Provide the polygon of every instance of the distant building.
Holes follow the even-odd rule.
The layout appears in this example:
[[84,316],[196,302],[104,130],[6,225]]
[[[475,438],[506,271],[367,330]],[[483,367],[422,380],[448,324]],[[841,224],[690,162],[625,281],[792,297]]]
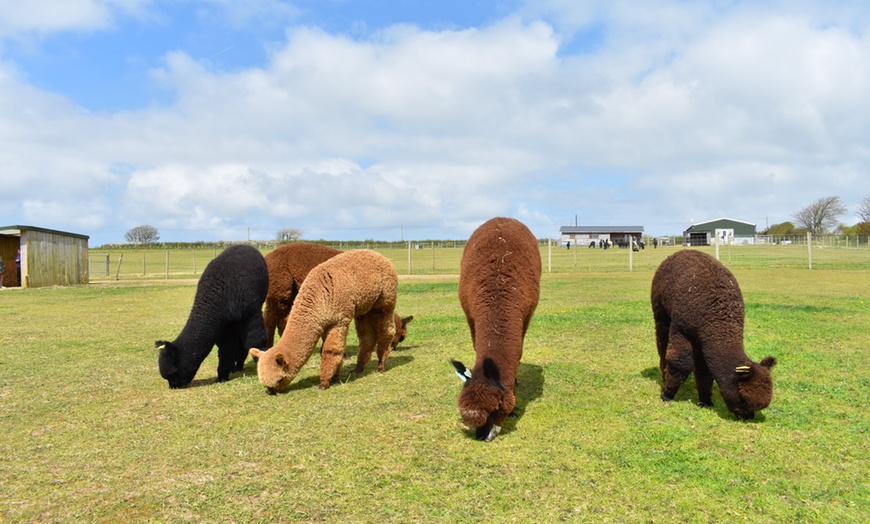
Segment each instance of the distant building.
[[735,244],[756,244],[756,224],[728,218],[719,218],[714,220],[694,224],[683,232],[685,245],[692,246],[704,246],[713,244],[718,240],[720,245]]
[[560,228],[561,238],[561,243],[564,247],[569,242],[574,246],[589,246],[593,241],[597,247],[601,240],[611,240],[615,246],[626,246],[630,245],[631,239],[641,240],[644,232],[643,226],[563,226]]
[[7,268],[4,285],[13,285],[9,282],[15,273],[14,260],[19,248],[21,255],[21,287],[63,286],[88,283],[88,236],[24,225],[12,225],[0,227],[0,252]]

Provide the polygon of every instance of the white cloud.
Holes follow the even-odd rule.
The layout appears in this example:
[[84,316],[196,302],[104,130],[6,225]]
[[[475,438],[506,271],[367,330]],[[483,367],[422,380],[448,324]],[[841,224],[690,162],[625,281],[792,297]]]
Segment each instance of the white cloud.
[[[73,196],[87,195],[87,209],[75,209],[82,227],[111,231],[117,241],[128,228],[148,222],[160,228],[164,239],[234,234],[252,224],[263,239],[283,227],[298,227],[315,237],[398,235],[399,227],[458,238],[492,215],[513,215],[528,221],[538,236],[547,236],[578,214],[585,223],[645,225],[658,234],[680,232],[689,222],[724,216],[760,223],[765,216],[778,223],[819,196],[840,195],[849,206],[864,197],[870,116],[864,101],[870,85],[870,37],[854,23],[825,14],[820,25],[816,10],[805,7],[716,7],[706,3],[551,3],[486,27],[428,32],[409,25],[391,27],[362,40],[303,25],[288,28],[285,41],[273,44],[266,64],[223,72],[181,50],[169,52],[150,78],[174,96],[169,104],[104,114],[85,112],[68,99],[33,87],[12,62],[0,63],[0,175],[11,173],[0,200],[14,214],[0,213],[0,222],[21,223],[8,217],[61,217]],[[116,10],[143,7],[134,3],[89,3],[93,22],[69,22],[69,27],[106,24]],[[573,37],[596,23],[604,28],[594,46],[572,51]],[[235,19],[249,20],[273,8],[265,1]],[[40,187],[40,201],[27,197],[34,186]],[[228,2],[208,3],[229,9]]]
[[87,31],[111,27],[119,14],[133,14],[141,11],[152,0],[0,0],[0,35],[0,39],[10,37],[16,38],[30,34],[42,35],[60,31]]

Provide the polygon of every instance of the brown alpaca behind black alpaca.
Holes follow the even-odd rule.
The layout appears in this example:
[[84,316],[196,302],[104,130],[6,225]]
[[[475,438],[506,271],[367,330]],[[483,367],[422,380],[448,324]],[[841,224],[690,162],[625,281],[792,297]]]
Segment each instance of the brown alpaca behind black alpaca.
[[507,416],[512,413],[516,402],[514,389],[520,361],[522,356],[524,338],[539,299],[541,260],[536,239],[526,226],[516,220],[507,218],[494,218],[481,225],[470,237],[462,255],[459,285],[459,299],[466,316],[476,354],[475,366],[469,372],[461,362],[451,361],[465,384],[458,400],[459,410],[464,423],[475,430],[478,439],[490,441],[498,434]]
[[744,327],[744,301],[736,279],[732,273],[713,257],[698,251],[688,249],[671,255],[659,266],[652,281],[651,298],[661,370],[664,385],[661,397],[664,401],[672,400],[685,379],[694,370],[700,405],[712,406],[712,388],[714,379],[718,384],[721,394],[729,410],[739,418],[750,419],[760,410],[768,406],[772,400],[773,388],[770,370],[777,360],[769,356],[757,363],[751,361],[744,351],[743,333]]

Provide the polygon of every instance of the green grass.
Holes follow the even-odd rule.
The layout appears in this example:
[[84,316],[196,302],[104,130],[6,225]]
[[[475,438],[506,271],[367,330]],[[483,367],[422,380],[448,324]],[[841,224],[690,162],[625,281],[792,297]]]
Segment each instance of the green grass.
[[[870,274],[853,270],[734,269],[747,301],[746,350],[755,361],[769,354],[778,357],[773,404],[750,422],[737,421],[714,393],[715,409],[700,409],[691,379],[671,404],[662,403],[649,299],[650,270],[544,275],[541,301],[529,332],[519,376],[518,415],[491,444],[477,442],[460,424],[455,402],[461,386],[447,360],[474,360],[468,330],[456,296],[456,277],[402,278],[398,311],[416,315],[407,339],[392,356],[383,375],[370,363],[362,376],[349,376],[350,362],[342,369],[342,382],[323,392],[316,389],[319,359],[315,354],[286,394],[266,395],[251,363],[228,383],[215,384],[216,352],[208,357],[191,388],[170,391],[158,374],[153,340],[177,336],[186,319],[196,287],[192,281],[113,283],[0,292],[0,522],[334,522],[732,522],[861,522],[870,510],[868,462],[870,378]],[[356,352],[356,338],[351,334],[348,350]]]
[[[156,279],[166,280],[195,278],[220,251],[216,248],[170,249],[142,249],[90,250],[89,278],[93,282],[123,280],[144,281]],[[650,248],[637,252],[615,248],[606,250],[581,247],[569,249],[543,244],[538,247],[542,256],[544,273],[561,273],[653,271],[665,257],[684,248],[680,246],[663,246],[657,249]],[[398,243],[387,246],[381,245],[370,246],[392,261],[400,275],[458,275],[463,248],[460,243],[427,244],[421,249],[408,249],[406,244]],[[719,259],[731,268],[762,269],[780,268],[807,269],[810,261],[807,245],[742,245],[719,248]],[[812,265],[814,269],[870,269],[870,246],[863,244],[857,249],[854,244],[815,246],[812,251]],[[346,250],[362,248],[367,244],[335,244],[330,247]],[[715,245],[701,248],[695,248],[715,256]],[[259,246],[265,255],[272,247]]]

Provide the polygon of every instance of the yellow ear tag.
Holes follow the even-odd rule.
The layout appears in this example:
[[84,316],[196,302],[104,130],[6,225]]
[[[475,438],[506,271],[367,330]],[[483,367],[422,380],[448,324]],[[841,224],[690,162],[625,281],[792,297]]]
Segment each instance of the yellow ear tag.
[[739,366],[734,370],[738,373],[749,373],[751,369],[750,366]]

